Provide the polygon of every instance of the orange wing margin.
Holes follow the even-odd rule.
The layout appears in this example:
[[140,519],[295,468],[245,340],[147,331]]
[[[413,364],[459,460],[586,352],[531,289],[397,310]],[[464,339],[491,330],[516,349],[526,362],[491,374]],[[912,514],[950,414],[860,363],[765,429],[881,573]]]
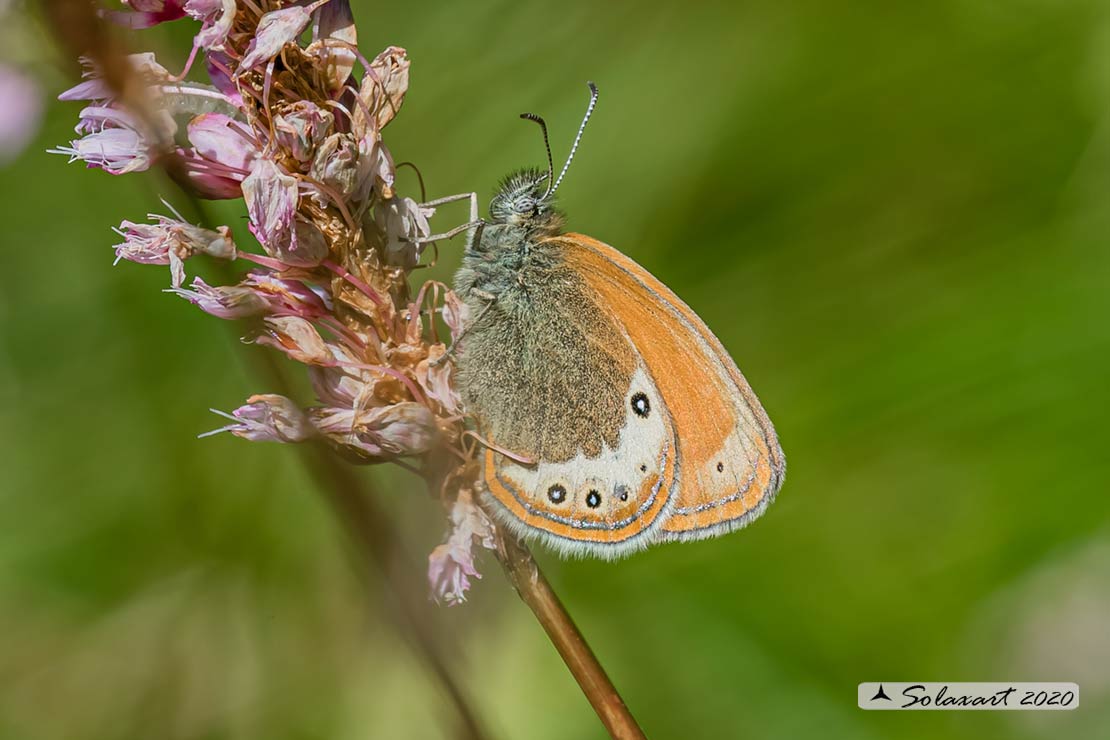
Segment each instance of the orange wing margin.
[[773,426],[755,394],[722,345],[698,316],[666,286],[629,258],[605,244],[581,234],[568,234],[553,238],[564,248],[565,259],[576,267],[617,318],[651,371],[673,421],[678,450],[677,501],[661,529],[661,539],[702,539],[741,527],[762,513],[782,485],[786,463]]

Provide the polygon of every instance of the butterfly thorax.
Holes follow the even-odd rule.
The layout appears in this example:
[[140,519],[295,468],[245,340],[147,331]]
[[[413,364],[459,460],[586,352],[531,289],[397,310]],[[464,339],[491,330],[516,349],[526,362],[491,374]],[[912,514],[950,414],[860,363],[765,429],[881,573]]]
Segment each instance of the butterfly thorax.
[[491,203],[491,220],[475,231],[455,279],[455,288],[467,305],[469,315],[458,352],[459,386],[467,406],[494,439],[525,455],[541,454],[547,459],[569,459],[581,451],[593,455],[617,444],[625,413],[623,397],[635,366],[632,355],[616,326],[601,309],[580,275],[566,260],[564,241],[560,237],[563,219],[545,194],[545,173],[527,171],[508,177]]
[[522,170],[505,177],[491,201],[489,220],[472,233],[464,254],[463,264],[456,278],[456,286],[466,300],[486,300],[480,296],[499,295],[509,301],[514,293],[528,283],[526,272],[547,273],[557,256],[543,246],[544,240],[561,233],[565,217],[555,208],[554,197],[547,194],[546,183],[549,174],[536,170]]

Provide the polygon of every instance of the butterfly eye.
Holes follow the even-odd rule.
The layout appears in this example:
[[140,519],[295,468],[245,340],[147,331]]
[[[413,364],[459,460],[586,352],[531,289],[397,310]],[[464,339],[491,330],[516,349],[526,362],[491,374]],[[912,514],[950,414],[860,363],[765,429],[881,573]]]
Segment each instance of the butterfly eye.
[[556,484],[550,487],[548,491],[548,497],[551,502],[556,504],[561,503],[566,499],[566,490],[562,485]]
[[631,406],[635,414],[642,418],[646,418],[650,412],[650,402],[646,395],[642,392],[638,392],[631,397]]
[[591,508],[597,508],[601,502],[601,498],[600,493],[595,489],[591,489],[586,498],[587,505]]

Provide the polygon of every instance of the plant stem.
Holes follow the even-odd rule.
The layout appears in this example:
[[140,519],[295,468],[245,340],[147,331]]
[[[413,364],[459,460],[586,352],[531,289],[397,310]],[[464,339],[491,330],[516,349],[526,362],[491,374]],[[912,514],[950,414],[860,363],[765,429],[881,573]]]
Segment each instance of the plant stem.
[[350,465],[341,460],[322,444],[303,445],[303,460],[340,521],[344,525],[357,552],[357,560],[375,562],[389,587],[387,591],[389,605],[394,613],[394,622],[439,681],[460,720],[460,737],[477,740],[487,737],[470,705],[468,697],[445,661],[436,629],[430,614],[431,608],[422,588],[414,588],[413,583],[423,584],[423,568],[419,568],[401,544],[374,501],[374,495],[365,485]]
[[642,740],[646,737],[583,636],[547,580],[526,545],[503,527],[499,527],[497,557],[518,595],[532,611],[552,642],[611,736],[616,740]]

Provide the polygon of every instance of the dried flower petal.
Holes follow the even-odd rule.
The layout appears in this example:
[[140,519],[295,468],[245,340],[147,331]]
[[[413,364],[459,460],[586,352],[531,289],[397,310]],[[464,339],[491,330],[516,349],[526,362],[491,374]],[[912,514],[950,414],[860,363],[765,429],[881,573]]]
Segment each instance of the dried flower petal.
[[299,198],[297,181],[269,159],[259,159],[241,185],[250,218],[250,228],[269,255],[287,264],[302,266],[314,266],[327,256],[329,246],[317,227],[295,220]]
[[268,332],[254,339],[257,344],[272,346],[282,351],[294,360],[307,364],[318,364],[327,365],[334,364],[333,355],[328,345],[312,323],[303,318],[294,316],[266,317],[265,322]]
[[[327,138],[317,152],[310,169],[310,177],[324,185],[333,193],[346,200],[355,192],[359,177],[358,162],[359,155],[357,142],[351,134],[334,134]],[[316,196],[321,207],[326,207],[329,197],[322,193]]]
[[318,145],[330,134],[334,125],[334,117],[332,113],[308,101],[298,101],[273,119],[277,143],[285,149],[299,162],[306,163],[311,161]]
[[460,491],[450,514],[452,530],[446,542],[436,547],[429,557],[428,577],[433,597],[450,605],[466,602],[466,594],[470,587],[470,578],[481,578],[474,565],[473,547],[476,540],[479,545],[492,550],[497,547],[493,527],[487,516],[474,502],[470,491],[465,489]]
[[391,46],[380,53],[371,63],[371,67],[364,78],[359,94],[360,103],[355,111],[352,129],[356,136],[361,137],[371,128],[371,120],[376,131],[384,128],[398,113],[403,103],[408,88],[410,63],[403,48]]
[[461,300],[455,291],[449,289],[445,291],[442,313],[442,317],[450,332],[452,340],[457,340],[461,334],[469,316],[469,308],[465,302]]
[[385,241],[385,258],[387,263],[411,269],[416,265],[425,246],[420,240],[432,234],[428,218],[434,214],[434,209],[424,208],[411,198],[395,198],[377,203],[375,207],[375,221],[382,230]]
[[428,452],[438,439],[438,431],[433,414],[423,405],[413,402],[402,402],[386,406],[367,408],[340,408],[330,407],[311,410],[311,416],[317,429],[335,442],[344,446],[367,461],[379,462],[399,457],[419,455]]
[[441,344],[431,346],[428,350],[428,356],[416,366],[416,378],[422,389],[428,397],[438,403],[446,414],[453,415],[460,413],[462,408],[461,399],[454,385],[454,365],[443,360],[448,349]]
[[328,86],[328,92],[334,96],[342,91],[353,71],[356,62],[357,32],[349,0],[330,0],[313,12],[313,43],[309,45],[308,52],[318,57]]
[[247,399],[247,404],[229,414],[213,409],[213,412],[232,421],[231,424],[201,435],[205,437],[224,432],[229,432],[239,437],[253,441],[273,441],[286,443],[301,442],[314,436],[315,430],[304,413],[294,402],[284,396],[272,394],[254,395]]
[[260,64],[267,62],[278,54],[286,44],[293,42],[306,28],[311,17],[309,11],[300,6],[292,6],[268,12],[262,16],[236,74],[240,76],[252,70]]

